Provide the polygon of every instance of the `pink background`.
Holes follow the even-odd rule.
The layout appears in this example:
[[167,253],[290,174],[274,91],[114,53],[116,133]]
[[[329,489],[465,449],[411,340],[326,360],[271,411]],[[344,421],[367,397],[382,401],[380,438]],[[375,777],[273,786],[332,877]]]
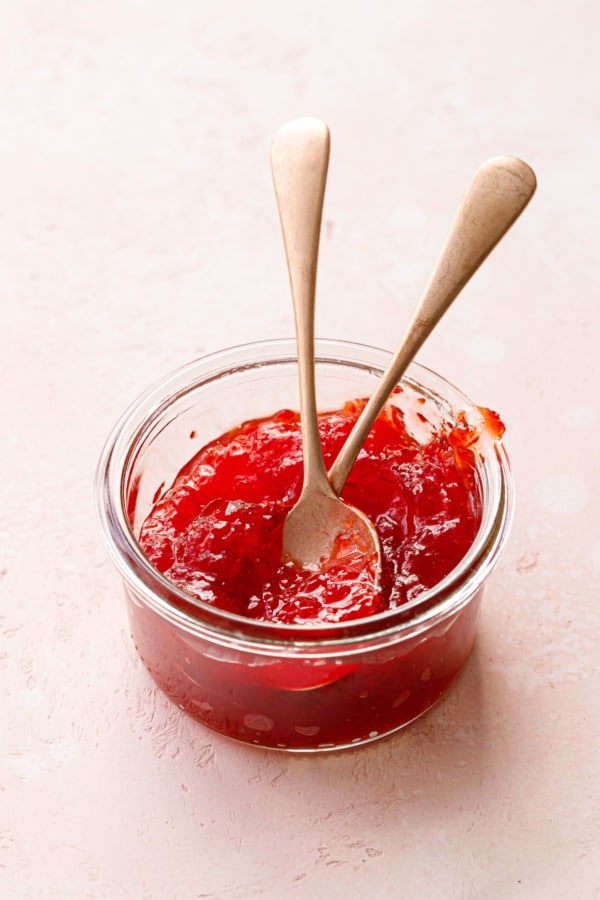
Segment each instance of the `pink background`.
[[[28,0],[2,4],[0,35],[0,281],[1,337],[0,668],[2,676],[0,894],[7,898],[379,898],[600,898],[599,622],[600,531],[598,525],[599,382],[598,325],[599,81],[597,4],[590,2],[367,2],[308,0],[302,3],[178,0]],[[156,692],[131,646],[118,580],[100,544],[92,503],[93,472],[103,442],[118,415],[151,381],[208,350],[292,332],[291,304],[268,162],[270,138],[282,121],[307,112],[326,119],[333,135],[320,270],[317,333],[393,348],[420,292],[463,190],[477,165],[499,152],[520,155],[536,169],[540,188],[531,206],[454,307],[418,358],[503,415],[518,491],[518,508],[510,545],[486,593],[477,646],[461,679],[446,700],[406,732],[362,750],[303,759],[239,746],[194,724]]]

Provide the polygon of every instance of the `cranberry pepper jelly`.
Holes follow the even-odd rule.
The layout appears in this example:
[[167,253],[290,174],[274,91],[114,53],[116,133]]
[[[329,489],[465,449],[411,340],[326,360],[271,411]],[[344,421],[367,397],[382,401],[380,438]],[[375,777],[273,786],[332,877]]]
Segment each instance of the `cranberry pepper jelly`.
[[[358,571],[342,562],[324,570],[306,572],[290,561],[282,564],[282,535],[285,516],[299,497],[303,474],[300,415],[287,409],[265,418],[245,422],[204,447],[179,473],[172,486],[157,502],[141,530],[140,543],[149,560],[172,582],[198,599],[242,616],[287,624],[337,622],[373,615],[404,604],[438,583],[462,560],[472,543],[481,521],[481,501],[473,475],[474,456],[472,445],[479,437],[479,432],[457,426],[432,432],[423,443],[407,432],[402,411],[391,403],[378,417],[351,472],[342,495],[345,500],[368,515],[378,532],[382,554],[381,576],[376,590],[373,571]],[[319,414],[319,431],[326,467],[334,461],[366,401],[347,402],[342,409]]]
[[[339,566],[324,572],[305,572],[281,557],[283,521],[298,497],[303,477],[299,415],[287,409],[242,419],[233,428],[205,427],[207,413],[221,422],[251,401],[257,389],[276,400],[288,391],[271,388],[275,379],[289,381],[295,363],[278,355],[247,367],[229,367],[217,375],[202,361],[188,368],[208,372],[209,377],[184,386],[185,374],[176,375],[181,388],[166,400],[150,393],[117,428],[100,465],[100,517],[112,538],[117,531],[121,540],[108,542],[124,576],[133,636],[143,662],[163,691],[180,707],[207,726],[245,742],[291,750],[321,750],[359,744],[393,732],[421,714],[443,694],[461,670],[473,642],[483,584],[507,531],[511,510],[508,468],[499,440],[504,427],[494,413],[473,406],[435,374],[412,366],[426,386],[407,380],[377,420],[348,478],[342,497],[372,518],[382,546],[382,570],[377,590],[369,574]],[[349,390],[371,386],[378,373],[370,368],[372,349],[337,343],[336,358],[317,362],[326,381],[333,371],[337,395],[341,369]],[[334,460],[365,402],[361,399],[335,405],[318,417],[326,465]],[[359,355],[359,375],[339,357],[341,349]],[[118,505],[110,491],[111,469],[121,485]],[[252,352],[255,346],[228,353]]]

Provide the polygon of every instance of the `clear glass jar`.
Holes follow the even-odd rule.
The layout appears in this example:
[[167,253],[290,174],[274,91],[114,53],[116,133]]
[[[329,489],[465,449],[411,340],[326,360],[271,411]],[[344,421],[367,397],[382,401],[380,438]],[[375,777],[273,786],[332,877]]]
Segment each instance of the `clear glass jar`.
[[[404,606],[366,619],[317,626],[281,625],[251,620],[221,610],[195,599],[168,582],[146,559],[136,539],[157,495],[201,447],[246,419],[270,415],[278,409],[297,407],[297,374],[295,342],[284,340],[244,345],[206,356],[173,373],[145,393],[126,411],[109,437],[99,463],[96,488],[97,510],[106,547],[124,583],[133,640],[144,664],[166,696],[204,725],[245,743],[291,751],[319,751],[359,745],[395,732],[422,714],[446,692],[463,667],[473,643],[484,584],[505,544],[512,516],[513,488],[507,456],[501,443],[495,443],[477,468],[484,515],[478,534],[465,558],[443,581]],[[338,409],[347,399],[369,396],[391,356],[385,350],[339,341],[317,341],[316,358],[319,408]],[[413,406],[445,421],[473,405],[464,395],[434,372],[413,363],[403,381],[404,391],[393,401],[402,404],[409,423]]]

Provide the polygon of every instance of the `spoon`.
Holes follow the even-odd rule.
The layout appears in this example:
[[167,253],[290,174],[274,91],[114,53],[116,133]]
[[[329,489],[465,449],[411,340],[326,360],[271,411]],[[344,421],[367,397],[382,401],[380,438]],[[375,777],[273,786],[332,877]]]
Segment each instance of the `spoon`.
[[438,260],[397,350],[328,473],[329,481],[336,495],[340,494],[353,464],[376,418],[412,360],[439,320],[488,255],[525,208],[536,190],[536,178],[532,169],[524,162],[514,157],[500,156],[488,160],[476,172],[461,202]]
[[286,255],[294,312],[299,373],[300,407],[304,472],[302,489],[298,502],[288,513],[284,522],[282,561],[292,561],[301,568],[315,571],[326,570],[338,562],[358,571],[370,568],[376,582],[381,564],[380,544],[374,526],[364,514],[340,499],[333,490],[328,479],[319,438],[315,386],[314,319],[316,278],[322,211],[329,157],[330,138],[327,126],[319,119],[307,117],[294,120],[281,127],[274,137],[271,149],[271,166]]
[[[328,473],[328,480],[335,498],[341,493],[351,468],[376,418],[411,361],[442,316],[488,255],[525,208],[536,189],[536,176],[526,163],[516,158],[504,156],[491,159],[476,172],[461,202],[441,253],[398,349]],[[320,472],[323,462],[315,425],[313,325],[314,311],[314,290],[320,218],[328,158],[328,132],[321,122],[316,130],[322,137],[321,168],[316,175],[317,199],[312,208],[312,252],[308,257],[304,293],[297,284],[301,264],[292,254],[296,243],[288,250],[290,240],[286,202],[290,198],[277,187],[288,157],[281,148],[286,146],[285,134],[298,136],[298,127],[291,123],[288,131],[276,137],[273,156],[274,173],[296,313],[300,365],[305,367],[303,429],[312,420],[312,437],[306,436],[306,454],[312,453],[316,474],[306,477],[300,501],[289,514],[284,531],[284,554],[313,569],[335,556],[335,547],[340,541],[340,528],[348,527],[341,512],[329,518],[329,512],[337,510]],[[365,529],[363,517],[355,526],[361,537],[356,552],[371,561],[376,552],[375,583],[381,567],[381,553],[378,538],[370,521]],[[308,304],[308,324],[304,323],[302,300]],[[291,144],[296,146],[296,158],[302,158],[302,151],[292,138]],[[355,538],[350,531],[348,543]]]

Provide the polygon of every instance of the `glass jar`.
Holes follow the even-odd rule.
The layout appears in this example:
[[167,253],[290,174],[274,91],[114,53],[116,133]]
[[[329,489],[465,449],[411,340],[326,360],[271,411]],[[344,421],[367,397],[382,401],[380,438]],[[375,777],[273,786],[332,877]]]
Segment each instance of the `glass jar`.
[[[438,584],[405,605],[368,618],[323,625],[283,625],[247,619],[196,600],[166,580],[145,558],[136,538],[157,497],[201,447],[243,421],[297,406],[297,370],[295,341],[282,340],[250,344],[208,355],[176,371],[142,395],[122,416],[105,445],[97,472],[96,503],[105,545],[123,580],[133,640],[146,669],[169,698],[203,725],[246,743],[289,751],[321,751],[363,744],[394,732],[420,716],[447,691],[463,667],[473,644],[484,584],[505,544],[512,516],[513,488],[507,456],[501,443],[495,443],[476,466],[483,511],[479,533],[461,563]],[[380,349],[339,341],[316,341],[316,363],[319,409],[336,409],[352,398],[370,396],[391,355]],[[414,363],[403,380],[403,391],[392,401],[403,406],[407,424],[417,406],[421,414],[427,403],[427,418],[448,421],[474,404],[439,375]]]

